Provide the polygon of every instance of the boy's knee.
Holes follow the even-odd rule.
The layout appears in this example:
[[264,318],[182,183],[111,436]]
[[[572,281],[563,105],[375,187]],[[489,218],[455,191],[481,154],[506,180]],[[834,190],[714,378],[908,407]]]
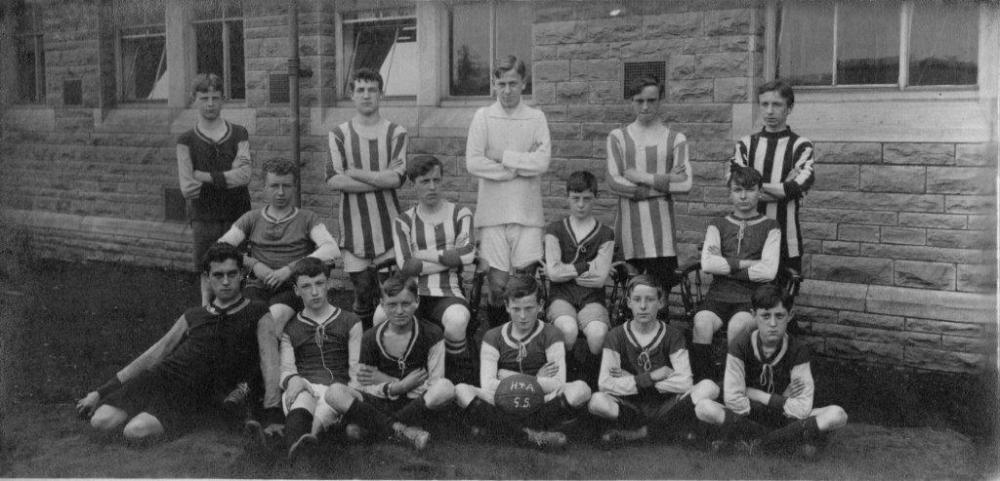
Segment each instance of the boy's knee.
[[477,387],[462,383],[455,386],[454,391],[456,403],[462,408],[466,407],[474,400],[477,395]]
[[101,431],[111,431],[117,429],[125,420],[125,414],[117,412],[117,410],[106,405],[101,405],[95,412],[90,420],[91,427]]
[[601,392],[593,394],[588,403],[588,411],[594,415],[606,419],[611,419],[617,417],[617,413],[614,410],[614,402],[608,394]]
[[471,315],[469,311],[465,306],[456,304],[447,308],[442,315],[441,321],[446,334],[456,335],[460,335],[464,338],[466,329],[468,325]]
[[589,386],[583,381],[574,381],[565,384],[563,392],[568,404],[572,406],[581,406],[588,402],[592,396],[592,392]]
[[577,320],[573,317],[568,315],[563,315],[556,318],[553,323],[564,335],[571,336],[575,338],[578,334]]
[[702,400],[714,400],[719,396],[720,390],[717,384],[711,380],[707,379],[704,379],[694,385],[691,393],[692,401],[697,404]]
[[721,326],[721,321],[712,311],[700,311],[695,314],[693,321],[693,332],[694,342],[703,344],[710,343],[713,335]]
[[716,425],[721,424],[724,419],[724,408],[719,404],[712,400],[707,399],[703,399],[695,404],[695,413],[697,418],[701,421]]
[[124,428],[123,433],[125,439],[132,441],[138,441],[162,434],[165,431],[158,419],[151,415],[145,413],[141,413],[128,422]]
[[440,378],[431,383],[424,397],[426,404],[430,407],[435,407],[440,406],[452,400],[455,396],[455,387],[450,380],[444,378]]
[[324,401],[332,408],[340,413],[344,413],[349,410],[354,401],[354,397],[350,387],[343,384],[336,383],[328,387],[324,396]]

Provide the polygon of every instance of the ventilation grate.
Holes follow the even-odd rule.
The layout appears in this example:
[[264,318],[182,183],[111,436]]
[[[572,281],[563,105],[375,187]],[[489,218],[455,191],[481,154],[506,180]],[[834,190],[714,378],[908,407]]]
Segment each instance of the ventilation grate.
[[290,103],[289,76],[287,73],[274,73],[269,75],[269,103],[273,104]]

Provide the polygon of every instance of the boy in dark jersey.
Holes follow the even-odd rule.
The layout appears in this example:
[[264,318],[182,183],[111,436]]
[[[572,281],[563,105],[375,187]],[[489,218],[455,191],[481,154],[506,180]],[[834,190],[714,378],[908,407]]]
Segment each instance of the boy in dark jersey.
[[348,385],[341,383],[335,384],[327,391],[326,400],[335,410],[343,415],[345,422],[356,424],[369,432],[385,437],[394,436],[409,443],[418,450],[424,449],[430,434],[417,426],[425,425],[431,412],[449,406],[454,398],[454,386],[444,375],[445,341],[440,327],[414,316],[420,303],[415,279],[396,275],[386,280],[382,285],[381,307],[389,319],[363,334],[358,376]]
[[711,345],[714,333],[728,324],[727,336],[730,342],[753,326],[749,299],[753,291],[760,284],[773,281],[778,268],[780,231],[775,221],[757,212],[756,208],[762,180],[759,172],[747,167],[734,167],[727,182],[734,211],[725,217],[713,219],[707,229],[701,257],[701,270],[714,276],[702,310],[696,313],[693,323],[691,358],[695,380],[720,378],[713,357]]
[[99,430],[109,432],[121,430],[126,440],[135,441],[153,438],[173,429],[190,414],[214,405],[240,382],[259,384],[260,373],[257,367],[256,328],[268,315],[266,304],[242,298],[239,285],[243,266],[242,254],[230,245],[216,244],[208,249],[203,260],[203,269],[215,299],[211,305],[190,308],[178,319],[168,333],[99,388],[89,393],[76,404],[80,416],[90,416],[90,425]]
[[683,333],[655,318],[663,304],[664,296],[660,283],[649,276],[639,275],[631,279],[627,286],[628,305],[633,314],[633,319],[613,329],[607,336],[603,350],[599,380],[600,392],[594,393],[589,403],[589,411],[596,416],[614,422],[614,427],[603,434],[601,439],[605,442],[633,441],[647,437],[650,426],[667,430],[689,432],[695,425],[695,405],[703,399],[715,399],[719,394],[719,388],[713,381],[706,380],[693,384]]
[[[592,390],[582,381],[566,382],[565,350],[562,333],[556,328],[538,320],[539,300],[539,285],[533,276],[518,275],[512,277],[505,287],[506,307],[511,320],[488,331],[483,338],[480,354],[480,387],[460,383],[455,389],[456,404],[463,410],[468,423],[472,425],[474,433],[485,427],[494,434],[515,439],[522,439],[541,447],[560,447],[566,444],[566,435],[556,430],[585,411]],[[514,374],[534,375],[545,393],[544,403],[537,411],[522,419],[511,419],[495,406],[494,396],[501,379]]]
[[792,313],[787,309],[788,299],[777,287],[768,285],[757,288],[752,297],[753,314],[757,329],[743,335],[730,344],[723,389],[725,406],[706,398],[696,405],[697,416],[701,420],[721,427],[723,438],[712,445],[719,446],[736,439],[750,440],[745,446],[752,452],[759,447],[767,450],[798,445],[802,454],[809,457],[815,454],[815,442],[820,435],[846,425],[847,415],[841,407],[834,405],[817,408],[813,406],[814,383],[810,367],[810,354],[807,346],[787,334],[788,323],[792,318]]
[[[227,231],[232,223],[251,208],[248,186],[251,176],[251,163],[248,134],[244,127],[228,122],[221,117],[223,84],[221,78],[214,74],[200,74],[195,77],[192,90],[193,103],[200,113],[195,127],[180,135],[177,140],[176,150],[179,183],[182,194],[189,203],[189,216],[193,234],[195,267],[200,271],[200,263],[208,247]],[[207,285],[202,283],[203,292],[207,292]]]
[[331,305],[328,301],[328,267],[319,259],[308,257],[298,262],[292,272],[295,293],[303,301],[304,309],[285,325],[281,340],[281,385],[284,391],[282,404],[286,415],[284,435],[290,459],[303,447],[315,444],[320,433],[338,421],[339,417],[323,398],[329,385],[337,382],[347,383],[357,376],[362,332],[360,321],[356,315]]
[[[568,177],[566,185],[569,206],[571,215],[548,225],[545,232],[545,270],[550,283],[547,319],[562,332],[566,351],[566,360],[569,373],[595,387],[601,351],[610,323],[605,301],[604,285],[610,271],[615,242],[614,231],[601,223],[591,214],[598,189],[596,176],[586,171],[576,171]],[[590,355],[583,359],[577,359],[574,353],[574,346],[581,330],[585,335]]]

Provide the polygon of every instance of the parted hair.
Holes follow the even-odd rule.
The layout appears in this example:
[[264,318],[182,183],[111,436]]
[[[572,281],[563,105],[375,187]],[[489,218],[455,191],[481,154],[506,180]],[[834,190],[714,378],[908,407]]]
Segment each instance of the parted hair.
[[780,304],[788,310],[791,310],[791,299],[780,289],[774,285],[768,284],[757,288],[753,293],[751,299],[751,305],[754,310],[763,309],[768,309],[773,308]]
[[201,268],[207,274],[210,270],[212,262],[220,263],[230,259],[236,260],[238,268],[242,270],[244,266],[242,253],[236,247],[224,242],[219,242],[210,246],[202,257],[201,262]]
[[412,182],[418,177],[425,175],[433,170],[434,167],[438,167],[443,175],[443,164],[438,158],[432,155],[422,154],[421,155],[417,155],[407,161],[406,174],[408,179]]
[[626,296],[631,296],[635,288],[642,286],[648,286],[656,289],[659,298],[663,298],[663,288],[651,277],[644,274],[633,276],[626,285]]
[[749,189],[755,187],[759,189],[762,185],[763,181],[763,177],[758,171],[751,167],[743,167],[732,163],[729,178],[726,185],[731,188],[734,185]]
[[192,95],[199,93],[204,93],[212,90],[222,92],[223,90],[223,81],[218,75],[211,73],[202,73],[195,76],[192,82],[191,91]]
[[508,55],[508,56],[500,58],[496,60],[496,66],[493,71],[492,74],[494,78],[499,78],[503,73],[511,70],[515,70],[522,80],[526,79],[527,69],[524,62],[513,55]]
[[794,104],[795,99],[793,87],[787,82],[781,79],[777,79],[759,86],[756,91],[758,99],[763,94],[767,92],[776,91],[787,103],[787,105],[790,109]]
[[353,92],[357,81],[368,81],[377,83],[380,92],[384,90],[384,82],[382,77],[379,72],[369,68],[359,68],[353,75],[349,83],[349,89]]
[[654,75],[641,75],[630,82],[625,93],[625,99],[629,100],[642,91],[645,87],[654,86],[658,88],[658,98],[663,99],[665,88],[662,82]]
[[522,274],[511,276],[504,289],[504,298],[507,302],[529,296],[534,295],[536,300],[540,300],[541,291],[538,282],[533,275]]
[[591,172],[585,171],[576,171],[571,173],[567,179],[566,186],[567,194],[590,191],[596,196],[598,192],[598,182],[596,177]]
[[291,272],[291,278],[293,283],[297,283],[299,277],[304,276],[309,278],[317,276],[321,274],[329,276],[329,268],[325,262],[317,258],[311,257],[305,257],[297,262]]
[[405,290],[410,292],[416,300],[418,297],[418,287],[415,278],[402,275],[398,273],[391,276],[382,283],[380,288],[383,299],[395,296]]

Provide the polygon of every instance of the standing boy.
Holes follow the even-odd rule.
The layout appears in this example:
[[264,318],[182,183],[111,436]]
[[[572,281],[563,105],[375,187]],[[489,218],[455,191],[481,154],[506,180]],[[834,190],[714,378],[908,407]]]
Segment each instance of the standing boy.
[[776,286],[764,286],[757,289],[752,296],[753,313],[757,329],[745,334],[731,344],[727,358],[724,391],[725,407],[714,401],[706,399],[696,404],[698,419],[722,427],[723,442],[739,438],[748,439],[751,452],[758,447],[768,450],[798,445],[802,454],[812,456],[815,452],[815,443],[821,434],[843,427],[847,421],[847,415],[841,407],[834,405],[817,408],[813,406],[814,381],[811,373],[809,347],[788,335],[787,326],[793,315],[787,307],[788,299]]
[[406,165],[406,129],[383,118],[379,110],[384,86],[383,77],[377,72],[364,68],[356,71],[349,85],[356,113],[352,119],[334,128],[328,136],[332,160],[327,169],[327,184],[340,193],[340,246],[344,256],[344,270],[350,275],[355,294],[353,309],[361,319],[366,330],[371,327],[375,306],[369,293],[379,288],[375,266],[393,255],[392,221],[397,217],[400,208],[395,190],[403,184]]
[[550,159],[550,138],[545,114],[524,104],[521,98],[526,79],[525,63],[512,55],[498,61],[492,74],[497,100],[494,104],[478,109],[470,125],[466,150],[466,166],[470,174],[479,179],[475,224],[479,228],[480,254],[488,264],[489,305],[488,309],[491,325],[496,326],[504,321],[503,290],[511,273],[528,269],[542,258],[542,232],[544,225],[541,194],[541,176],[548,170]]
[[303,308],[294,319],[286,324],[281,339],[281,385],[284,392],[282,406],[286,415],[284,435],[290,459],[303,447],[316,443],[319,434],[337,421],[339,416],[324,400],[325,391],[333,383],[347,383],[357,377],[362,331],[360,320],[352,313],[339,309],[328,302],[328,266],[318,259],[307,257],[296,264],[291,276],[295,294],[302,300]]
[[626,98],[631,104],[636,120],[628,126],[611,131],[607,143],[608,186],[619,198],[615,234],[621,245],[624,258],[635,269],[654,278],[668,294],[674,283],[674,272],[678,266],[675,244],[675,230],[672,194],[689,192],[692,187],[691,167],[688,158],[688,147],[685,135],[666,127],[659,114],[665,87],[654,76],[641,76],[630,85]]
[[750,167],[734,167],[727,182],[734,211],[729,215],[709,221],[701,257],[701,270],[714,276],[702,309],[694,315],[692,341],[692,357],[695,381],[707,378],[719,379],[720,373],[716,372],[711,345],[714,333],[728,324],[727,337],[730,342],[751,329],[753,324],[750,301],[753,292],[760,284],[773,281],[778,267],[780,232],[776,222],[759,213],[756,208],[761,190],[762,176]]
[[[601,350],[610,325],[608,310],[605,305],[604,285],[610,272],[615,240],[613,229],[599,222],[591,213],[598,189],[596,176],[587,171],[576,171],[568,177],[566,184],[570,216],[547,225],[545,235],[546,273],[550,284],[547,315],[548,320],[562,332],[566,349],[566,358],[569,371],[593,386],[596,382]],[[585,359],[575,359],[574,346],[581,330],[585,335],[590,355]]]
[[801,257],[804,250],[799,219],[800,201],[815,181],[813,166],[813,145],[809,140],[793,132],[786,122],[794,104],[794,93],[792,87],[781,79],[763,84],[757,89],[758,103],[763,123],[762,131],[743,137],[737,144],[733,162],[738,165],[752,167],[763,175],[764,181],[758,207],[759,212],[778,222],[781,233],[780,254],[782,275],[789,269],[801,274]]

